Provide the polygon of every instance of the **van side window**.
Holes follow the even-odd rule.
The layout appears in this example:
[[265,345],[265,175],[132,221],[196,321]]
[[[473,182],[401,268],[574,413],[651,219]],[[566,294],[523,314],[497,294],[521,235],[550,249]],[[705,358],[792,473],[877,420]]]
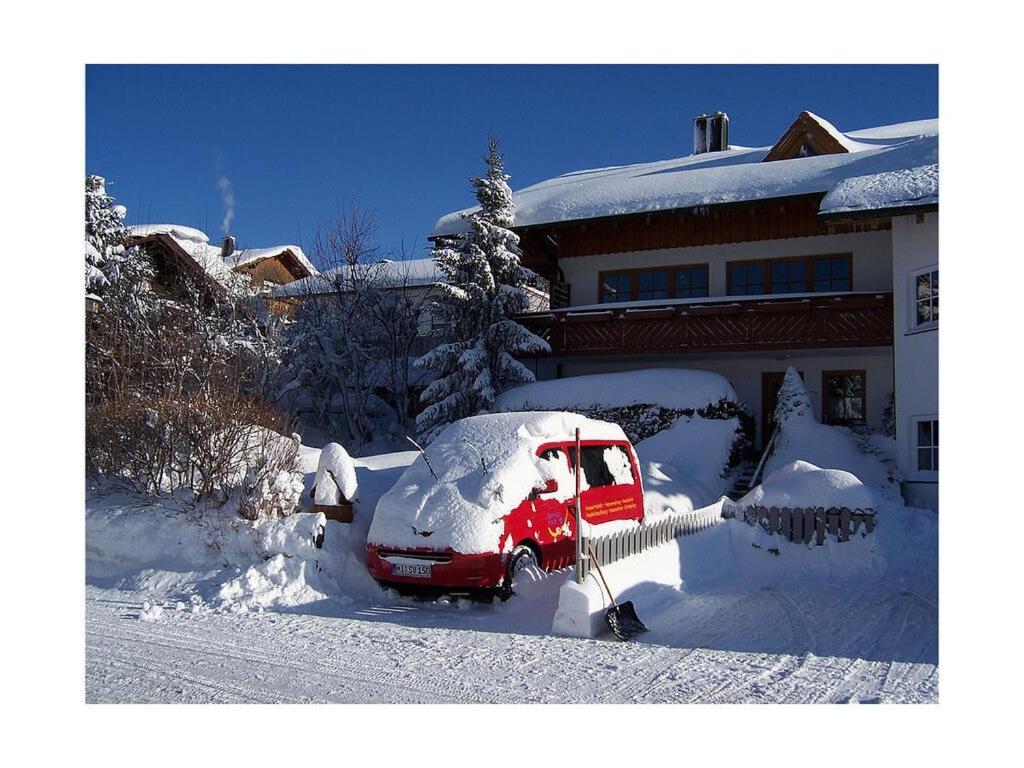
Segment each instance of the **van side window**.
[[[582,451],[582,461],[583,477],[588,487],[593,488],[624,484],[630,484],[634,482],[629,459],[623,450],[617,446],[583,446]],[[570,447],[570,458],[575,459],[575,447]]]

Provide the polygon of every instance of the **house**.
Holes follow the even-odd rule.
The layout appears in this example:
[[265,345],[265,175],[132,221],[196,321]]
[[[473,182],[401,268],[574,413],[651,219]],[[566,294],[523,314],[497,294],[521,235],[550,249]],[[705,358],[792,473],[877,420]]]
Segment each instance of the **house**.
[[224,290],[246,277],[250,287],[265,294],[264,299],[270,309],[278,314],[288,314],[294,310],[294,301],[272,299],[270,295],[275,287],[319,274],[298,245],[237,249],[234,236],[225,237],[221,246],[211,244],[207,235],[199,229],[173,224],[129,226],[131,241],[145,249],[153,261],[156,273],[153,290],[170,298],[181,299],[196,286],[215,292]]
[[[909,502],[937,509],[938,423],[937,391],[938,253],[938,121],[933,119],[845,132],[811,112],[802,112],[771,147],[745,148],[728,144],[729,120],[723,112],[695,119],[693,154],[676,159],[568,173],[515,192],[516,224],[526,265],[551,283],[551,310],[526,314],[521,320],[551,343],[552,353],[529,361],[539,379],[663,366],[710,369],[726,376],[754,413],[761,447],[770,440],[775,399],[785,370],[792,365],[803,375],[823,422],[881,429],[893,402],[899,468],[907,480],[904,490]],[[464,231],[464,211],[443,215],[430,236],[435,239]]]
[[[355,284],[362,282],[389,290],[403,292],[419,313],[419,328],[421,340],[416,349],[417,354],[425,353],[446,335],[448,325],[438,317],[435,308],[435,300],[439,295],[445,277],[439,272],[433,258],[404,260],[382,259],[376,262],[358,265],[354,268],[346,265],[325,270],[319,274],[278,287],[271,292],[271,299],[283,301],[300,301],[313,299],[337,298],[354,288]],[[534,284],[525,287],[531,312],[545,311],[550,307],[546,281],[537,277]]]

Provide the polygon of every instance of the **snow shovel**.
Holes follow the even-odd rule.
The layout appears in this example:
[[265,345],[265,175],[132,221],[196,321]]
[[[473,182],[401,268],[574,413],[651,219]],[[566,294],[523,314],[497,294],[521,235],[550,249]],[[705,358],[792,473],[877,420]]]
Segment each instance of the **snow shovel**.
[[647,627],[643,623],[638,616],[632,601],[627,601],[621,604],[617,604],[603,575],[600,563],[588,542],[588,551],[596,566],[601,580],[612,604],[605,614],[605,620],[612,632],[622,641],[627,641],[640,634],[647,631]]

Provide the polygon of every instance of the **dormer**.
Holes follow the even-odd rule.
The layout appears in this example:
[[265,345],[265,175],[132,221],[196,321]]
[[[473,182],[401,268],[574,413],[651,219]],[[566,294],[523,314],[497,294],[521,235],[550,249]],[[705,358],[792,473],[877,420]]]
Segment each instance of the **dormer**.
[[762,162],[791,159],[821,155],[847,153],[849,149],[844,142],[845,137],[829,122],[810,112],[803,111],[764,157]]

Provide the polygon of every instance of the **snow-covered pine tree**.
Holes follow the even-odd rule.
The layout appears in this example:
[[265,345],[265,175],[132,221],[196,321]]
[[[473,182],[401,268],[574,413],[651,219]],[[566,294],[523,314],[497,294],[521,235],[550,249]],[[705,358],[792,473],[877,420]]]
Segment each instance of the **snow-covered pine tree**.
[[778,393],[774,417],[776,423],[781,426],[789,419],[814,419],[814,413],[809,394],[799,373],[794,367],[790,366],[786,372]]
[[126,246],[127,232],[124,223],[126,209],[107,194],[105,178],[97,175],[87,175],[85,183],[85,289],[87,294],[98,297],[113,292],[129,311],[145,311],[153,271],[150,261],[138,247]]
[[518,236],[513,231],[515,208],[497,139],[490,137],[485,176],[470,178],[480,208],[466,216],[471,231],[437,243],[432,256],[446,279],[436,311],[451,324],[453,341],[438,346],[419,359],[416,366],[437,371],[439,376],[424,390],[420,401],[429,404],[416,420],[421,435],[428,441],[450,422],[488,410],[502,390],[535,380],[532,372],[514,356],[549,351],[548,344],[511,318],[527,310],[528,300],[523,288],[529,277],[522,265]]

